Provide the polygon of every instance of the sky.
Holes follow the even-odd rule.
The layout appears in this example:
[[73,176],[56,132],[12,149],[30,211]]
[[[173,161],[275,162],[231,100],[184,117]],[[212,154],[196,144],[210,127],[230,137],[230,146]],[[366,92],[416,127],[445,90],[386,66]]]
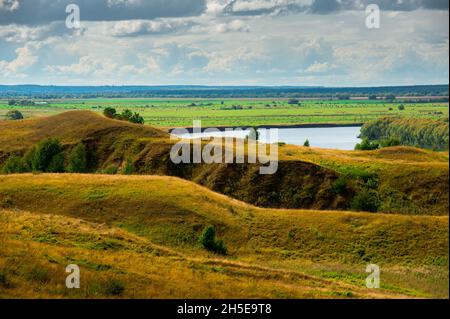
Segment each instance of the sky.
[[[449,83],[449,0],[27,0],[0,0],[0,84],[87,85],[238,85],[359,86],[381,86]],[[68,4],[77,4],[80,14],[80,28],[68,28],[66,21],[71,12],[65,13]],[[366,8],[370,4],[376,4],[380,9],[379,28],[368,28]]]

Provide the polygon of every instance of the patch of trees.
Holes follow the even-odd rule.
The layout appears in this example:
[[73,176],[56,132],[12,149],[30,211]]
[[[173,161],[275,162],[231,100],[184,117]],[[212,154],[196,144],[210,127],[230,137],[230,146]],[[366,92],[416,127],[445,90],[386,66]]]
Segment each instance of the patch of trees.
[[62,144],[57,139],[51,138],[39,143],[31,149],[23,156],[13,155],[8,158],[4,164],[1,170],[2,173],[9,174],[31,172],[38,172],[61,173],[65,172],[78,173],[83,173],[87,171],[87,152],[84,144],[81,142],[72,149],[66,158]]
[[216,237],[216,230],[214,226],[207,226],[202,232],[199,238],[199,241],[202,246],[206,249],[213,252],[218,254],[225,255],[227,254],[227,249],[224,244],[225,243],[221,240],[217,240]]
[[11,110],[6,113],[5,118],[7,120],[20,120],[24,118],[22,113],[20,111],[16,110]]
[[366,123],[361,130],[361,136],[366,146],[369,143],[379,143],[381,146],[386,145],[390,146],[395,145],[405,145],[436,150],[447,150],[449,146],[449,125],[448,118],[436,120],[432,119],[404,118],[399,118],[385,117],[377,120]]
[[104,109],[103,113],[106,117],[124,121],[126,121],[137,124],[144,124],[144,119],[139,113],[135,112],[134,113],[128,109],[123,110],[121,114],[117,113],[116,109],[115,109],[111,107],[108,107]]
[[31,100],[26,100],[27,99],[23,100],[9,100],[8,103],[9,106],[33,106],[37,104],[35,102]]

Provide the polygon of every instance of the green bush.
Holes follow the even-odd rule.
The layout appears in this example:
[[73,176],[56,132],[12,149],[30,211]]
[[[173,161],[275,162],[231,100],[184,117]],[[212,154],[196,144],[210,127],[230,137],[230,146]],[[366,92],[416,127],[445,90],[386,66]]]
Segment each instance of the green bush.
[[115,279],[109,279],[104,283],[103,288],[105,294],[113,296],[118,296],[122,294],[124,292],[125,288],[124,284],[121,282]]
[[108,166],[102,171],[104,174],[108,174],[112,175],[117,174],[118,170],[118,167],[116,165],[112,164]]
[[5,118],[7,120],[20,120],[24,118],[21,112],[17,110],[11,110],[6,113]]
[[9,280],[6,274],[6,272],[2,271],[0,271],[0,286],[6,287],[10,287],[10,285],[11,285]]
[[385,139],[381,140],[380,144],[382,148],[386,147],[390,147],[397,146],[401,145],[401,143],[399,139],[394,137],[392,137]]
[[130,175],[134,173],[134,166],[131,160],[127,160],[124,165],[122,173],[125,175]]
[[378,149],[380,145],[376,142],[372,142],[365,138],[361,143],[359,143],[355,146],[355,150],[362,150],[366,151],[369,150],[373,150]]
[[227,249],[225,246],[224,242],[221,240],[216,240],[216,230],[214,226],[207,226],[202,232],[199,238],[199,241],[205,249],[219,254],[226,255],[227,253]]
[[377,193],[374,191],[367,189],[363,189],[362,191],[353,198],[351,205],[352,210],[358,211],[377,212],[381,204],[380,200]]
[[60,172],[64,171],[64,157],[62,153],[62,147],[60,143],[57,139],[47,139],[47,140],[40,142],[37,147],[31,162],[32,162],[32,171],[53,172]]
[[346,193],[348,189],[348,177],[344,175],[341,175],[334,181],[332,185],[332,189],[335,194],[339,194],[341,195]]
[[11,155],[4,164],[1,171],[2,173],[6,174],[23,173],[27,171],[27,167],[22,158],[14,155]]
[[306,139],[303,146],[308,147],[310,147],[310,143],[308,139]]
[[67,171],[73,173],[82,173],[86,172],[87,166],[87,155],[86,148],[83,143],[80,142],[71,152],[69,156],[68,163]]
[[111,107],[106,107],[103,112],[104,116],[108,117],[109,118],[115,118],[116,116],[116,109],[115,109]]

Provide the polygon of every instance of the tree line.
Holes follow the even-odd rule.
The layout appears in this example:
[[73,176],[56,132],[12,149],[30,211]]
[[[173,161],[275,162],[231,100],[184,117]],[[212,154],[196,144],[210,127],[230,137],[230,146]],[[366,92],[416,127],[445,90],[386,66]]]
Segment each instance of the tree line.
[[436,119],[403,118],[383,117],[365,124],[361,130],[361,136],[364,146],[374,147],[377,143],[382,146],[404,145],[437,150],[448,150],[449,144],[449,122],[448,118],[435,120]]

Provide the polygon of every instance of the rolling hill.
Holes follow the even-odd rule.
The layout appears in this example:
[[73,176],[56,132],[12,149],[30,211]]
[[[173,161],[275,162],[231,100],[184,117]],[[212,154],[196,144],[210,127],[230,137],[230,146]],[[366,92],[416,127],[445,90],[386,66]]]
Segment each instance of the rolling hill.
[[[179,178],[160,176],[124,176],[64,174],[22,174],[0,176],[0,222],[1,226],[0,271],[6,279],[0,292],[1,297],[151,297],[208,298],[255,297],[280,298],[319,297],[395,298],[416,297],[448,297],[448,216],[408,216],[349,212],[263,209],[235,200]],[[229,251],[228,255],[222,257],[204,250],[198,243],[198,237],[206,225],[214,225]],[[64,269],[69,262],[79,264],[84,275],[83,290],[69,291],[63,285],[65,276]],[[382,269],[381,290],[365,289],[365,265],[376,262]],[[123,288],[123,292],[116,295],[108,289],[112,283]]]
[[[264,207],[279,208],[335,209],[342,210],[351,209],[355,198],[369,187],[379,205],[378,210],[386,213],[430,215],[447,215],[449,198],[448,152],[433,152],[410,147],[395,147],[371,151],[338,151],[283,145],[279,147],[279,169],[275,175],[259,175],[259,164],[188,164],[174,165],[170,159],[169,153],[176,140],[171,140],[168,134],[155,128],[109,119],[88,111],[73,111],[49,117],[19,121],[0,121],[0,167],[12,153],[22,156],[41,140],[50,137],[58,138],[63,144],[67,154],[80,140],[88,147],[89,172],[119,172],[129,163],[135,174],[151,174],[175,176],[190,180],[216,191],[248,203]],[[340,188],[335,187],[337,183],[341,184]]]

